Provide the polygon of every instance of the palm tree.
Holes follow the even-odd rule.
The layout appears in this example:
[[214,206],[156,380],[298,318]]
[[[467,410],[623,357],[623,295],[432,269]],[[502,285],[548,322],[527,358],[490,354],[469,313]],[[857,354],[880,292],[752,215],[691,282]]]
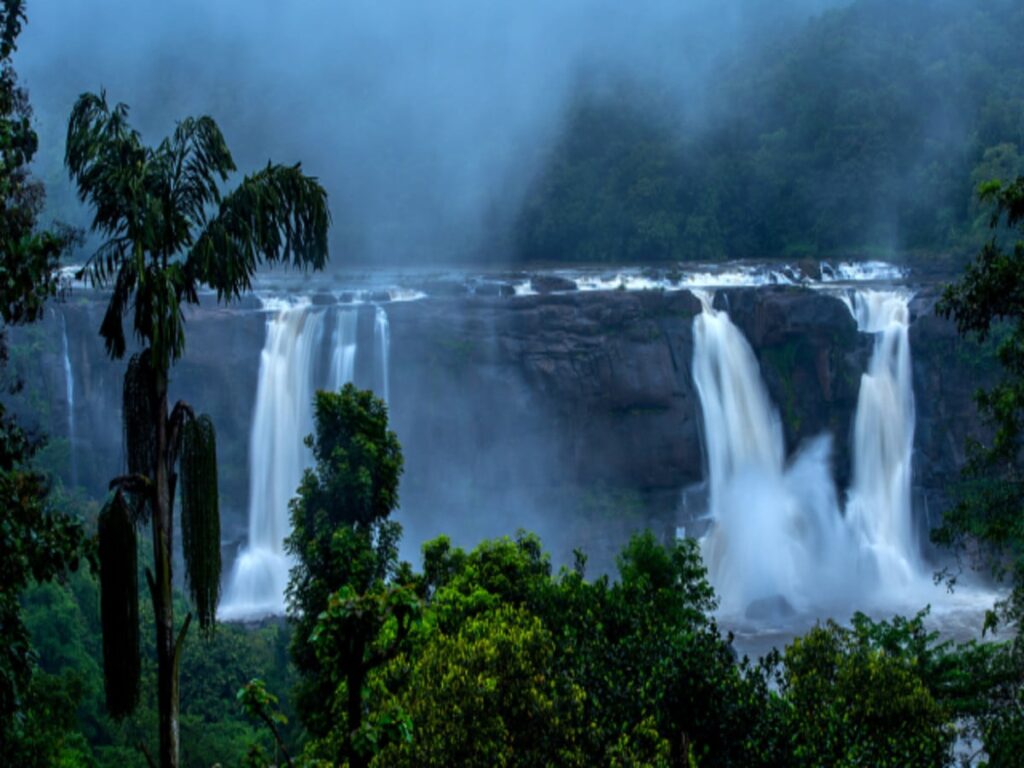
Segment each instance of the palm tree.
[[101,600],[108,709],[117,717],[131,713],[138,699],[138,597],[134,561],[136,528],[151,522],[153,568],[145,573],[156,619],[159,719],[159,761],[162,768],[179,766],[178,709],[178,663],[193,613],[189,612],[176,632],[172,599],[173,504],[180,470],[182,506],[181,519],[187,582],[195,615],[202,629],[213,630],[220,587],[219,516],[217,495],[215,438],[211,421],[180,401],[168,411],[168,372],[185,351],[185,306],[199,304],[199,290],[212,289],[220,300],[231,301],[250,289],[255,270],[263,262],[321,269],[326,262],[329,216],[325,191],[315,179],[303,174],[299,166],[266,165],[225,195],[219,190],[236,167],[217,124],[210,117],[186,118],[157,147],[147,147],[129,123],[127,106],[109,107],[104,94],[84,94],[76,101],[69,120],[65,164],[81,198],[95,210],[92,229],[106,238],[81,272],[93,285],[113,290],[99,332],[112,359],[126,355],[125,319],[129,314],[140,352],[131,358],[125,376],[123,411],[128,472],[110,482],[113,495],[100,518]]

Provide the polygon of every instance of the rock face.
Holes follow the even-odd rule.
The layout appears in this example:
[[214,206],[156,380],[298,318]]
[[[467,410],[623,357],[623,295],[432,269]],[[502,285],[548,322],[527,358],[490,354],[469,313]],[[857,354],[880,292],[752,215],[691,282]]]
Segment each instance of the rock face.
[[[415,557],[417,542],[445,531],[462,544],[525,527],[539,532],[561,558],[582,546],[601,567],[628,531],[645,525],[667,530],[681,522],[680,493],[703,479],[700,403],[692,380],[693,320],[701,305],[689,292],[561,292],[534,296],[452,295],[415,302],[385,304],[390,324],[390,409],[406,458],[400,518],[406,528],[407,557]],[[751,288],[720,291],[715,300],[747,337],[757,354],[767,386],[783,420],[790,454],[805,440],[826,431],[834,435],[836,476],[842,490],[848,482],[851,422],[873,339],[858,332],[848,309],[837,298],[803,288]],[[187,355],[174,371],[171,394],[212,415],[218,428],[226,554],[230,558],[246,530],[249,438],[267,316],[251,303],[229,309],[206,306],[189,315]],[[50,404],[39,426],[58,438],[69,434],[61,335],[65,322],[75,387],[75,453],[78,478],[98,494],[121,468],[120,392],[124,363],[107,361],[96,333],[103,309],[98,298],[85,293],[62,305],[41,329],[16,334],[15,345],[43,350],[23,357],[23,377],[36,391],[35,401]],[[912,342],[918,417],[914,479],[926,513],[935,516],[945,499],[943,490],[962,462],[964,438],[982,433],[970,395],[993,375],[994,365],[980,350],[961,345],[952,326],[933,315],[927,291],[913,306]],[[369,387],[374,381],[374,307],[359,309],[356,384]],[[311,311],[333,311],[326,296]]]

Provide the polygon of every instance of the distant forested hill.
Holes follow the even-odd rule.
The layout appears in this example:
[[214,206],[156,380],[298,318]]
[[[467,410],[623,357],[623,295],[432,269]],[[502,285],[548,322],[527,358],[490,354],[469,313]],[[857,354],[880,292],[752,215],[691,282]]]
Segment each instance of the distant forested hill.
[[516,225],[515,250],[520,260],[599,261],[883,255],[909,251],[957,255],[973,248],[987,224],[973,201],[978,182],[1024,172],[1024,5],[1017,0],[857,0],[846,7],[826,12],[786,39],[773,36],[724,65],[707,98],[691,107],[640,81],[582,88],[570,110],[562,134],[531,189]]

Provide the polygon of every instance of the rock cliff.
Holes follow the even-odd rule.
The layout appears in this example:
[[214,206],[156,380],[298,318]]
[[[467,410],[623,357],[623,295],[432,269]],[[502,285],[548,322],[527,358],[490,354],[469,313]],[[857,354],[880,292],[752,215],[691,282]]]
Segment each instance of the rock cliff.
[[[513,533],[518,526],[539,531],[565,558],[574,546],[587,549],[601,562],[629,529],[651,525],[664,531],[681,522],[680,493],[702,480],[701,411],[691,372],[693,352],[692,324],[701,305],[688,291],[559,292],[521,297],[465,295],[386,304],[391,329],[390,376],[392,422],[407,456],[400,515],[410,545],[442,531],[467,544],[479,536]],[[805,439],[827,431],[834,436],[835,475],[842,490],[849,478],[850,424],[873,339],[858,332],[849,310],[834,296],[803,288],[762,287],[722,290],[715,297],[755,348],[772,399],[782,416],[789,453]],[[60,305],[42,326],[15,333],[15,362],[26,383],[40,426],[59,441],[68,435],[73,414],[75,471],[79,480],[98,494],[122,464],[119,395],[124,363],[107,361],[96,333],[103,310],[96,296],[83,291]],[[248,491],[248,445],[266,317],[255,300],[227,309],[211,304],[189,314],[187,354],[172,377],[172,394],[211,414],[218,428],[227,556],[231,557],[244,533]],[[913,305],[912,342],[917,410],[915,480],[923,515],[935,516],[946,499],[943,491],[962,463],[965,437],[982,434],[971,393],[994,375],[994,365],[982,349],[960,343],[951,325],[933,315],[931,291],[924,289]],[[373,306],[359,308],[356,384],[373,385]],[[75,394],[74,413],[68,414],[62,340],[65,326]],[[331,297],[319,297],[311,311],[334,312]],[[327,381],[323,361],[313,380]]]

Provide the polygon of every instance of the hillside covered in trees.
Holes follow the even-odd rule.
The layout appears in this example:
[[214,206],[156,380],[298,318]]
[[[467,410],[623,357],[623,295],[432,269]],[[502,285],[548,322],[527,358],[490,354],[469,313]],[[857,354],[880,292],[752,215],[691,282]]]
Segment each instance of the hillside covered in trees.
[[900,258],[907,250],[936,255],[961,254],[977,244],[988,222],[976,203],[977,184],[992,177],[1011,178],[1024,168],[1024,7],[1012,0],[860,0],[822,14],[791,34],[765,35],[718,66],[704,99],[689,104],[667,89],[634,80],[580,86],[561,136],[529,192],[516,228],[515,253],[523,260],[595,262],[785,258],[872,255]]

